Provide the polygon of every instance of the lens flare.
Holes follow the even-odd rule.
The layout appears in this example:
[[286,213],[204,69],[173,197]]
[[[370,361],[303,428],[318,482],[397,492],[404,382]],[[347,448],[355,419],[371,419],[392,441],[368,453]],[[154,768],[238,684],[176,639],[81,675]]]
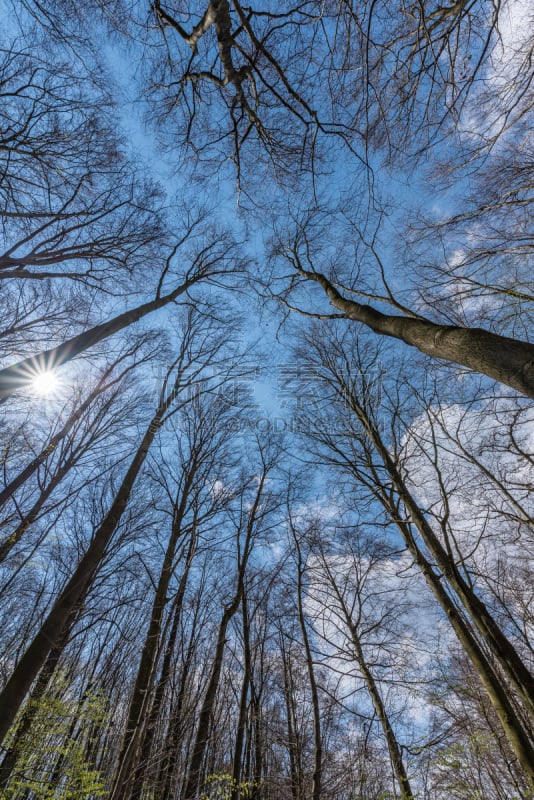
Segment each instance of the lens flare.
[[52,394],[57,390],[59,383],[57,376],[51,371],[46,371],[38,374],[33,378],[32,384],[36,393],[42,396],[47,396]]

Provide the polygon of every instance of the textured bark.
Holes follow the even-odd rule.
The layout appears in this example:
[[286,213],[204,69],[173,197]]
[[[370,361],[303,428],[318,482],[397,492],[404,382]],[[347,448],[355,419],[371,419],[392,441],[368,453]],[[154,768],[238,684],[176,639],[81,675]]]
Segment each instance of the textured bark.
[[172,292],[166,295],[156,297],[155,299],[123,313],[80,334],[55,347],[27,358],[15,364],[0,370],[0,402],[4,401],[18,391],[31,385],[32,379],[36,374],[59,367],[109,337],[133,324],[145,316],[170,304],[191,287],[196,281],[192,279],[186,281]]
[[370,306],[346,299],[323,274],[298,268],[299,273],[309,279],[319,283],[329,298],[331,305],[339,310],[349,319],[362,323],[378,334],[396,338],[430,356],[459,364],[509,386],[524,395],[534,398],[534,344],[499,335],[480,328],[463,328],[458,326],[440,325],[424,319],[384,314]]

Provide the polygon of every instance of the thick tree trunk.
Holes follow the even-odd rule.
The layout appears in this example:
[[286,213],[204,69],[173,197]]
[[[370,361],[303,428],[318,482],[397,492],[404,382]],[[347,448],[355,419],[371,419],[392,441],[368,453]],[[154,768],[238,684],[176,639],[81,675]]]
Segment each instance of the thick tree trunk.
[[20,721],[16,729],[14,738],[0,766],[0,790],[5,790],[18,761],[22,744],[32,726],[38,704],[43,697],[49,685],[63,651],[69,640],[73,624],[79,613],[79,606],[71,615],[57,644],[49,653],[43,666],[22,714]]
[[415,347],[426,355],[459,364],[509,386],[524,395],[534,398],[534,344],[499,335],[480,328],[465,328],[447,325],[439,325],[428,320],[403,316],[386,315],[370,306],[346,299],[324,275],[299,268],[299,274],[320,284],[329,298],[332,305],[339,310],[349,319],[362,323],[378,334],[395,338]]
[[27,358],[15,364],[0,370],[0,402],[4,401],[19,390],[31,385],[32,380],[35,375],[47,370],[51,370],[66,363],[81,353],[87,350],[109,337],[133,324],[143,317],[171,303],[190,288],[195,281],[190,279],[169,294],[162,296],[123,313],[82,333],[55,347]]

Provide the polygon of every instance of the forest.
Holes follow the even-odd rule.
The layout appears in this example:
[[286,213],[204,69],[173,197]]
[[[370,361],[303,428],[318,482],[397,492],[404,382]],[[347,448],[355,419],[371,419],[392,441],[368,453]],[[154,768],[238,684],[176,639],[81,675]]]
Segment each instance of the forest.
[[526,0],[0,0],[0,800],[532,800],[534,794],[534,10]]

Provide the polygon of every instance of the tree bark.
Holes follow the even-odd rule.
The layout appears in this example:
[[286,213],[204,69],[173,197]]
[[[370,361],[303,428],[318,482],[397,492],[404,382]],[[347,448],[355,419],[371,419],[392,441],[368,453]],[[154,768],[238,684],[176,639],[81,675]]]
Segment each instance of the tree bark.
[[49,653],[25,707],[15,733],[13,741],[6,753],[0,767],[0,789],[5,790],[18,761],[20,749],[24,739],[30,730],[35,716],[36,706],[44,695],[53,676],[60,658],[69,640],[71,631],[75,620],[78,616],[79,608],[77,607],[71,615],[57,644]]
[[534,399],[534,344],[500,335],[477,327],[469,328],[437,324],[425,319],[384,314],[370,306],[346,299],[324,275],[297,267],[299,274],[318,283],[326,293],[332,306],[340,310],[348,319],[362,323],[378,334],[395,338],[417,349],[426,355],[459,364],[504,384],[529,397]]
[[233,784],[230,800],[239,800],[242,767],[243,749],[243,745],[245,737],[248,697],[249,689],[251,681],[252,667],[250,649],[250,622],[248,618],[248,612],[246,594],[244,592],[242,600],[242,610],[244,654],[244,665],[242,683],[240,695],[239,709],[232,769]]
[[[136,680],[130,704],[127,723],[113,787],[110,796],[110,800],[122,800],[129,796],[132,778],[132,768],[136,762],[136,757],[145,729],[143,724],[153,680],[159,648],[164,610],[167,603],[167,594],[172,574],[177,545],[182,533],[182,524],[191,483],[185,485],[178,511],[174,519],[161,570],[153,602],[149,626],[142,652]],[[194,533],[191,537],[191,547],[194,547]]]
[[[450,583],[477,629],[507,676],[517,689],[520,697],[528,700],[532,677],[524,665],[513,647],[496,625],[485,606],[474,594],[461,577],[434,533],[408,489],[378,430],[357,398],[351,393],[351,410],[356,414],[388,473],[395,491],[443,575]],[[437,575],[416,544],[409,527],[395,507],[385,487],[380,484],[377,496],[397,525],[403,536],[405,543],[447,616],[489,696],[499,720],[525,774],[534,787],[534,748],[529,731],[525,727],[508,695],[506,687],[486,657],[475,636],[457,610]]]
[[238,571],[236,589],[234,596],[229,605],[225,608],[220,622],[215,651],[211,669],[209,682],[200,713],[198,726],[186,783],[182,796],[182,800],[195,800],[200,784],[202,765],[209,740],[209,729],[219,683],[220,675],[222,668],[227,629],[230,622],[236,613],[241,603],[244,592],[245,573],[251,550],[254,527],[267,475],[267,469],[264,469],[258,484],[255,499],[250,510],[248,518],[242,556],[238,560]]
[[224,611],[220,621],[214,657],[212,663],[209,682],[200,713],[196,736],[185,786],[182,796],[182,800],[192,800],[196,797],[200,784],[202,772],[202,765],[209,740],[209,731],[212,713],[215,703],[223,661],[227,629],[230,622],[237,611],[240,601],[239,593],[237,593],[230,604]]
[[407,524],[399,520],[398,524],[408,548],[431,590],[445,613],[459,641],[470,660],[488,696],[506,736],[526,777],[534,788],[534,748],[529,736],[517,714],[505,687],[481,648],[475,636],[447,593],[439,576],[425,558],[417,546]]

